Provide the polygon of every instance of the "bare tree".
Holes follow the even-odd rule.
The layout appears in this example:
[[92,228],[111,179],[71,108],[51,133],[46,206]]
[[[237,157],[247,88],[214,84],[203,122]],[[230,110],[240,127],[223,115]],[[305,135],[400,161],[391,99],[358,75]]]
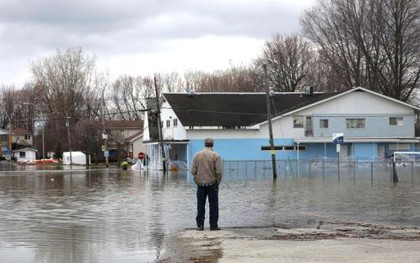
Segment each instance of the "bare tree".
[[143,119],[143,113],[147,108],[146,102],[146,98],[152,97],[153,91],[153,82],[150,78],[138,76],[138,77],[125,76],[121,76],[112,84],[112,91],[110,95],[110,100],[112,103],[112,107],[109,118],[113,118],[117,117],[118,119],[127,120],[139,120]]
[[163,87],[162,87],[165,92],[179,92],[182,90],[183,82],[178,73],[174,72],[170,73],[169,73],[161,75],[162,83]]
[[98,79],[98,76],[95,71],[95,59],[84,54],[81,48],[70,48],[65,50],[57,50],[56,55],[32,63],[31,68],[34,80],[34,91],[38,96],[39,100],[38,104],[43,108],[43,115],[46,119],[45,124],[45,133],[58,135],[56,136],[46,136],[45,141],[46,145],[49,150],[53,150],[56,148],[65,149],[69,149],[69,140],[67,140],[68,133],[72,142],[78,135],[74,125],[81,119],[96,119],[101,105],[99,95],[104,83]]
[[400,100],[407,101],[413,91],[419,87],[420,65],[419,47],[420,41],[420,29],[418,21],[418,16],[420,9],[418,0],[318,0],[317,4],[312,8],[306,11],[302,19],[302,23],[305,35],[318,45],[321,58],[331,67],[342,82],[346,87],[363,86]]
[[14,95],[16,102],[14,106],[13,120],[17,123],[13,125],[16,127],[23,128],[35,134],[35,130],[36,124],[40,125],[43,118],[43,108],[36,93],[32,83],[26,83],[23,88],[15,91]]
[[347,89],[347,88],[342,82],[342,81],[336,73],[334,68],[318,54],[317,54],[314,60],[308,70],[308,74],[305,79],[306,79],[305,83],[315,86],[314,87],[317,91],[334,92]]
[[85,119],[92,120],[99,120],[104,118],[104,116],[109,116],[110,107],[106,99],[107,91],[109,90],[110,84],[108,77],[108,72],[104,71],[105,72],[96,72],[93,81],[92,96],[85,98],[85,108],[86,106],[85,115]]
[[17,101],[17,95],[16,97],[17,92],[14,86],[3,86],[1,87],[0,98],[0,127],[4,129],[8,127],[11,123],[14,128],[17,124],[17,120],[15,117]]
[[95,96],[93,85],[95,63],[95,59],[84,55],[81,48],[71,48],[63,51],[58,50],[56,55],[34,63],[32,65],[32,71],[36,89],[38,89],[43,101],[49,112],[54,113],[63,117],[70,117],[76,120],[83,118],[88,114],[87,109],[87,102],[92,100],[92,96]]
[[92,155],[94,163],[98,163],[99,158],[102,154],[101,148],[102,144],[102,132],[100,132],[101,128],[101,121],[96,121],[86,120],[88,121],[80,120],[75,126],[75,134],[73,144],[72,142],[74,148],[79,149],[85,153]]
[[13,128],[24,128],[32,132],[33,126],[33,122],[37,120],[40,113],[40,109],[33,109],[33,106],[28,108],[27,103],[31,103],[35,105],[37,98],[32,87],[28,83],[21,89],[17,89],[13,86],[2,86],[0,94],[0,127],[5,128],[11,123]]
[[259,90],[259,86],[255,84],[253,77],[254,70],[250,67],[240,66],[242,67],[234,67],[224,70],[220,70],[213,72],[207,73],[198,71],[196,72],[188,72],[185,76],[185,86],[187,91],[193,90],[203,92],[251,92]]
[[371,2],[375,12],[373,13],[377,15],[376,24],[370,31],[378,40],[382,56],[381,57],[384,63],[380,64],[378,63],[374,64],[376,55],[368,49],[369,42],[361,41],[360,42],[370,65],[378,82],[378,88],[384,94],[404,101],[408,100],[415,89],[419,89],[420,65],[420,26],[419,21],[420,5],[418,0],[382,0]]
[[185,83],[184,86],[185,92],[195,91],[199,91],[200,89],[200,78],[201,74],[205,74],[204,73],[197,71],[186,71],[188,72],[184,73],[184,79]]
[[268,81],[275,91],[292,92],[305,85],[313,85],[313,83],[308,83],[311,79],[309,76],[311,67],[315,57],[314,52],[311,50],[310,43],[306,41],[302,38],[296,35],[292,36],[284,36],[277,34],[270,40],[266,41],[263,49],[263,53],[260,58],[256,60],[256,66],[259,67],[266,64]]
[[315,6],[306,11],[302,19],[303,29],[306,36],[319,46],[319,53],[323,61],[329,64],[342,81],[346,87],[359,86],[366,86],[367,83],[364,72],[364,64],[362,51],[357,44],[355,39],[351,37],[351,29],[348,25],[342,9],[339,5],[344,1],[355,1],[353,0],[340,0],[336,1],[328,0],[319,0]]
[[260,85],[256,85],[255,82],[254,76],[255,74],[255,70],[252,65],[251,66],[247,66],[233,67],[227,70],[227,75],[232,79],[231,83],[232,81],[231,87],[232,85],[232,91],[249,92],[254,92],[261,91],[261,89]]

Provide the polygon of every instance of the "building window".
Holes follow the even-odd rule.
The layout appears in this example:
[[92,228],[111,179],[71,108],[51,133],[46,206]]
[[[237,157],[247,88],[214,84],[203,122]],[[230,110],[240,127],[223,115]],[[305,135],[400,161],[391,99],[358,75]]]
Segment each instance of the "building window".
[[170,120],[167,120],[166,122],[166,126],[167,128],[170,127]]
[[[289,146],[281,145],[283,146],[274,146],[274,150],[281,151],[295,151],[299,150],[300,151],[304,151],[306,150],[306,146],[300,145],[299,144],[299,148],[297,145]],[[271,146],[261,146],[261,150],[263,151],[267,151],[271,150]]]
[[389,150],[396,151],[409,151],[411,148],[410,144],[406,144],[401,143],[397,144],[389,144]]
[[403,117],[390,117],[389,120],[389,125],[396,126],[403,126]]
[[365,119],[363,118],[348,118],[350,119],[346,119],[346,127],[351,129],[356,128],[365,128]]
[[320,119],[320,128],[328,128],[328,119]]
[[21,158],[25,158],[26,156],[25,152],[19,152],[19,157]]
[[228,125],[224,126],[219,126],[219,129],[221,127],[221,129],[230,130],[241,129],[241,126],[226,126]]
[[304,126],[304,116],[294,116],[293,119],[293,128],[303,128]]
[[31,140],[31,135],[25,135],[25,140]]
[[175,117],[175,119],[173,119],[173,127],[177,127],[178,125],[178,121]]

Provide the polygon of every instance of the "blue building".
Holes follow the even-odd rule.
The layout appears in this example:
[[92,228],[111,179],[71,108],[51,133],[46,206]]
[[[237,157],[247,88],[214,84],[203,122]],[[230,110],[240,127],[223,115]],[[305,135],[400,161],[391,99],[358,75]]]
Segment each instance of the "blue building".
[[[270,99],[272,115],[272,125],[276,160],[292,159],[353,158],[359,160],[385,159],[396,151],[418,151],[420,135],[416,133],[416,127],[419,123],[420,108],[360,87],[336,93],[323,93],[311,92],[276,93]],[[161,108],[162,139],[164,144],[166,158],[171,162],[176,162],[188,167],[195,152],[203,149],[203,139],[207,137],[215,138],[215,150],[222,155],[224,160],[269,160],[271,156],[267,115],[266,93],[166,93]],[[144,142],[149,148],[151,167],[158,168],[162,158],[158,138],[152,138],[148,132],[149,122],[146,116],[145,125]],[[343,134],[344,143],[338,147],[333,143],[333,134]]]

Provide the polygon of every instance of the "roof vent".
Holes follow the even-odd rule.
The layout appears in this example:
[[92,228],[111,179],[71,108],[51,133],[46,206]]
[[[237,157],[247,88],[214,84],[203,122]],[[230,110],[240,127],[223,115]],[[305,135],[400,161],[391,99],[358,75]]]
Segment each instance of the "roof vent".
[[305,86],[304,89],[305,95],[313,95],[313,86]]

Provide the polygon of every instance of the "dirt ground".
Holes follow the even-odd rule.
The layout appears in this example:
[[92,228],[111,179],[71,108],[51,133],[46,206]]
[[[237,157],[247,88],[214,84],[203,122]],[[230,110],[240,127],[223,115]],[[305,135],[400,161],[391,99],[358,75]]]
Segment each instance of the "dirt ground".
[[420,230],[416,227],[407,227],[349,222],[327,222],[319,221],[315,226],[302,228],[268,227],[225,228],[220,231],[197,231],[193,229],[187,229],[170,241],[167,249],[158,262],[164,263],[177,262],[210,263],[215,262],[321,262],[325,263],[332,262],[361,262],[365,263],[420,262]]

